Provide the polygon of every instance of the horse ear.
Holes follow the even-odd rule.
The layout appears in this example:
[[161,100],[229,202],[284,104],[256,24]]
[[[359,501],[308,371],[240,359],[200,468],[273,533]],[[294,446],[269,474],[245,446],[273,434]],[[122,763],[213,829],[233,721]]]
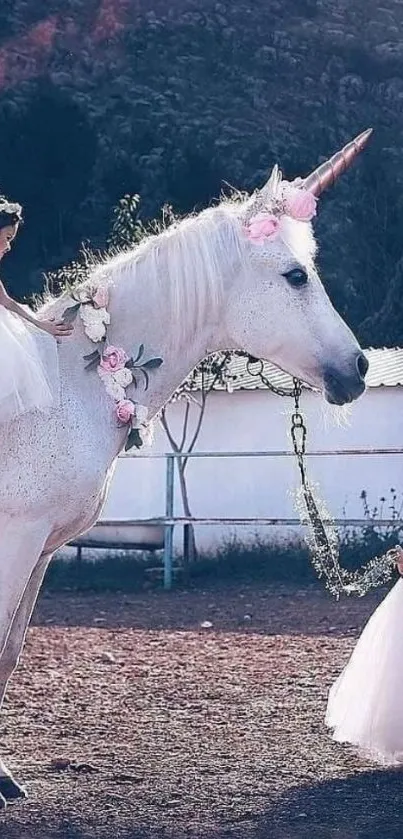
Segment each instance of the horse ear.
[[261,190],[260,193],[260,197],[263,199],[264,203],[269,203],[275,199],[278,194],[279,188],[282,178],[282,174],[277,164],[273,168],[273,169],[269,178],[267,182]]

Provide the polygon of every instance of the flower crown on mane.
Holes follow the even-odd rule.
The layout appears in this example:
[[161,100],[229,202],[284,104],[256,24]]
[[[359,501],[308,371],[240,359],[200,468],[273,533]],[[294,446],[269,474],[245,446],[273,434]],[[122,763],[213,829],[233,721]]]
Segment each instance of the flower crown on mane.
[[277,236],[280,230],[281,220],[286,216],[297,221],[309,223],[316,215],[317,197],[303,187],[302,179],[297,179],[292,182],[283,181],[281,173],[276,165],[264,190],[260,192],[254,202],[253,207],[244,227],[247,238],[254,244],[261,245]]

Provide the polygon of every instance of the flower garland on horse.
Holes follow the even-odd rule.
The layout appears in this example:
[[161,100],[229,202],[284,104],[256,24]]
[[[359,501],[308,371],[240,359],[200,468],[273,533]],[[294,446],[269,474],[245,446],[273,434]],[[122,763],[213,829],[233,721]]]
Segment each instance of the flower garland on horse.
[[106,277],[96,284],[88,282],[72,291],[72,296],[76,303],[63,312],[63,322],[71,323],[79,313],[85,333],[92,342],[100,345],[91,353],[84,356],[86,371],[95,367],[107,393],[113,399],[118,426],[128,426],[128,435],[125,447],[126,452],[132,447],[140,448],[152,440],[151,425],[147,423],[148,411],[147,407],[128,397],[126,391],[130,385],[137,387],[138,379],[136,374],[141,373],[146,391],[149,383],[149,371],[159,368],[163,362],[162,358],[156,357],[143,361],[145,345],[141,344],[135,357],[129,355],[123,348],[107,344],[107,328],[110,323],[110,315],[108,311],[110,280]]

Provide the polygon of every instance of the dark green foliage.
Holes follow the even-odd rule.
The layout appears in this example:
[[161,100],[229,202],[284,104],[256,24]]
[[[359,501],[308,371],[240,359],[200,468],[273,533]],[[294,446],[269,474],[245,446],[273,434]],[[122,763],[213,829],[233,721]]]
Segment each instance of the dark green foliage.
[[49,567],[46,576],[44,586],[45,590],[71,590],[84,592],[105,591],[131,591],[141,589],[147,577],[147,568],[154,566],[156,561],[138,552],[122,555],[109,553],[108,557],[103,557],[101,551],[99,560],[93,561],[84,558],[81,562],[74,561],[54,560]]
[[111,248],[121,248],[130,247],[141,241],[141,240],[147,232],[139,217],[139,209],[140,197],[136,194],[134,195],[124,195],[118,202],[113,211],[113,220],[112,229],[108,239],[108,243]]
[[[403,115],[403,4],[398,0],[357,0],[349,5],[339,0],[227,0],[200,3],[195,0],[149,0],[101,4],[106,13],[100,19],[101,0],[3,1],[0,13],[0,36],[10,82],[0,87],[0,188],[26,206],[26,223],[20,242],[6,264],[12,290],[20,295],[40,290],[43,274],[75,259],[82,239],[96,249],[105,247],[112,210],[122,195],[141,193],[143,219],[153,218],[166,201],[179,212],[200,208],[218,196],[226,182],[245,190],[261,185],[276,160],[289,178],[309,171],[318,161],[370,124],[377,130],[370,150],[322,203],[316,230],[321,247],[320,268],[335,304],[368,345],[403,341],[402,294],[402,187],[401,142]],[[42,51],[32,47],[32,58],[15,66],[19,38],[30,36],[31,28],[53,14],[56,30]]]
[[[55,271],[48,273],[46,277],[46,285],[51,294],[55,295],[64,290],[72,291],[76,285],[88,279],[92,265],[109,255],[113,256],[118,250],[130,248],[140,243],[144,237],[157,233],[176,220],[171,207],[165,205],[162,209],[158,218],[152,219],[145,223],[141,221],[139,211],[140,199],[138,195],[126,195],[118,201],[113,211],[111,229],[106,238],[105,251],[94,251],[87,247],[81,249],[79,258]],[[65,322],[72,322],[76,319],[80,304],[67,308],[62,317]],[[158,368],[162,363],[162,359],[154,358],[139,366],[149,369]],[[139,361],[144,351],[144,345],[141,344],[135,358],[131,360],[130,369]]]

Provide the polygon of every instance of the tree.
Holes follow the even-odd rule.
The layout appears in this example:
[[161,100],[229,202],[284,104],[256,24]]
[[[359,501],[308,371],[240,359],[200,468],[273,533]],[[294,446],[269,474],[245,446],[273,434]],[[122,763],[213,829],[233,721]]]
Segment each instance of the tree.
[[[261,185],[276,161],[289,179],[309,172],[323,155],[330,155],[355,133],[372,124],[376,129],[371,147],[322,202],[316,226],[323,276],[337,308],[368,345],[403,341],[403,318],[395,317],[391,334],[388,310],[378,319],[390,279],[397,273],[391,311],[401,303],[403,278],[396,265],[403,255],[401,245],[403,174],[400,143],[403,124],[401,57],[391,34],[390,15],[380,15],[378,0],[360,0],[347,15],[345,0],[291,0],[287,1],[208,0],[204,3],[125,0],[1,0],[0,11],[0,191],[24,204],[27,223],[5,266],[12,291],[20,297],[43,288],[43,271],[55,270],[73,259],[83,239],[104,249],[109,230],[111,210],[124,193],[142,192],[142,217],[153,218],[166,200],[185,213],[216,200],[225,182],[249,191]],[[393,13],[397,30],[403,26],[403,3],[394,2]],[[376,18],[376,50],[373,46],[372,18]]]
[[[175,393],[168,404],[178,401],[183,407],[181,437],[176,439],[170,426],[168,417],[167,406],[162,409],[161,416],[161,423],[174,453],[180,455],[176,460],[184,515],[188,518],[192,517],[188,488],[186,478],[186,471],[190,455],[194,449],[200,434],[209,396],[218,384],[222,387],[229,387],[229,363],[232,353],[226,352],[214,354],[200,363]],[[184,525],[183,558],[185,573],[191,563],[197,559],[197,549],[193,524]],[[192,428],[191,421],[192,408],[196,409],[196,418]]]

